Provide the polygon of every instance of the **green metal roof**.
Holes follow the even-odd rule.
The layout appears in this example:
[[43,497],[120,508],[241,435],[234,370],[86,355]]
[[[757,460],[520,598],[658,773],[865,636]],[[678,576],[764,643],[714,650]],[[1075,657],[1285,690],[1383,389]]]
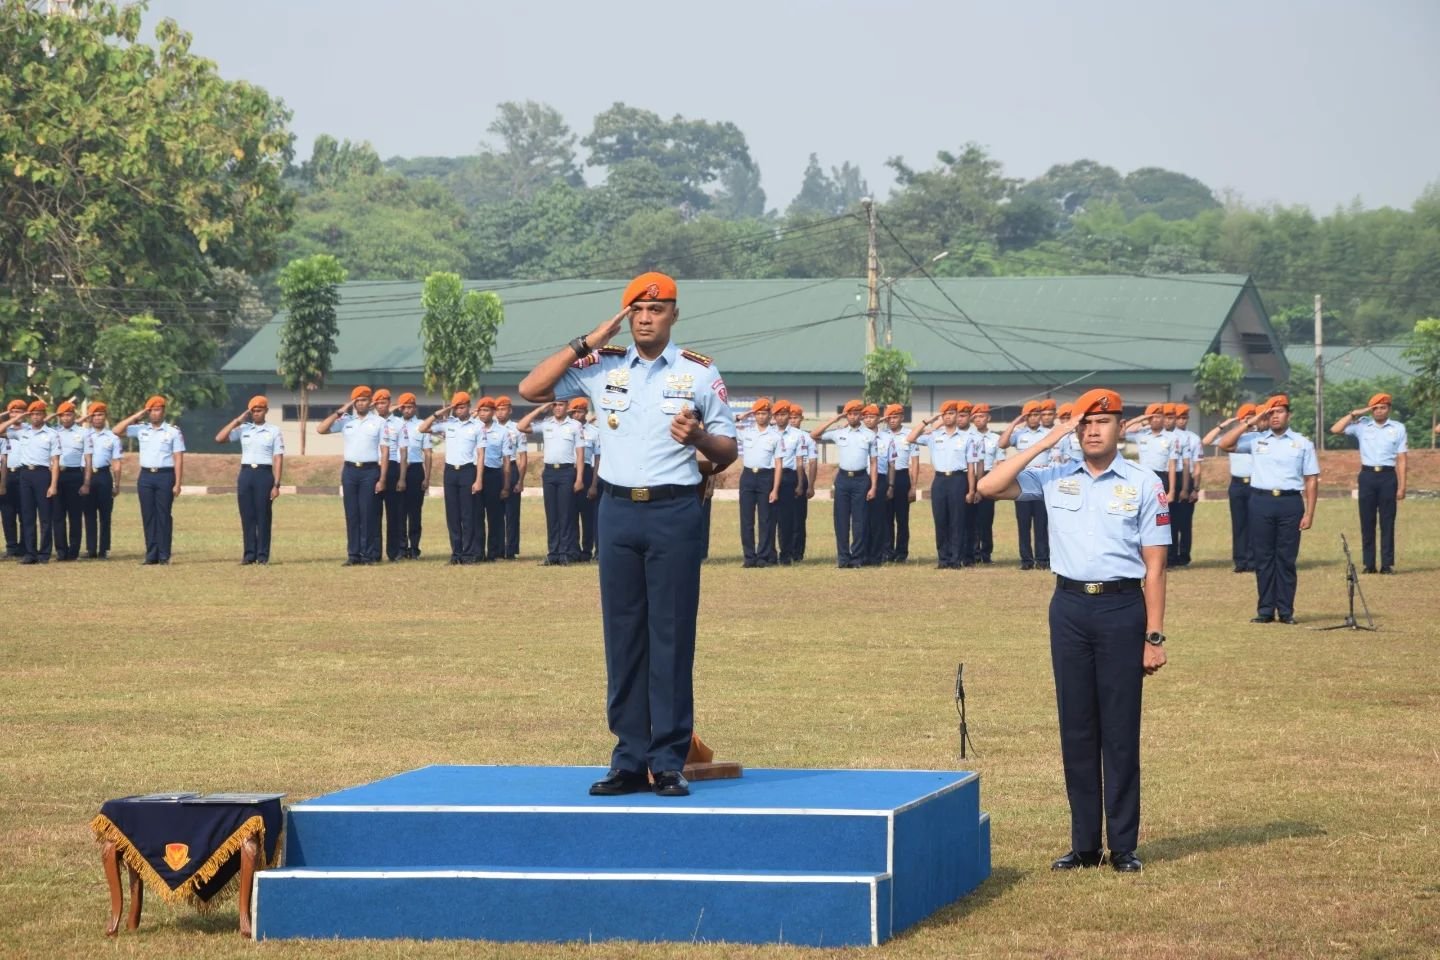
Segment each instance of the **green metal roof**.
[[[888,312],[895,346],[914,357],[913,376],[918,384],[949,382],[980,375],[988,382],[1031,383],[1039,370],[1049,382],[1068,373],[1110,372],[1116,383],[1150,371],[1188,372],[1215,343],[1232,311],[1246,300],[1258,312],[1260,336],[1279,350],[1255,289],[1244,275],[1189,275],[1181,277],[1084,276],[940,279],[936,284],[923,277],[902,280],[881,293],[881,344]],[[863,279],[680,281],[681,320],[675,335],[680,345],[712,355],[729,381],[782,373],[790,382],[858,383],[865,349],[865,291]],[[518,379],[545,355],[615,312],[625,280],[564,280],[560,281],[469,281],[466,288],[495,290],[505,303],[506,320],[499,336],[492,372],[498,379]],[[343,286],[334,374],[418,374],[422,368],[420,283],[354,282]],[[223,368],[229,380],[273,381],[283,313],[260,330]]]
[[[1416,372],[1413,363],[1400,355],[1407,345],[1403,343],[1382,343],[1360,346],[1333,345],[1321,348],[1326,381],[1333,384],[1357,380],[1373,380],[1386,377],[1412,378]],[[1284,352],[1291,366],[1298,369],[1313,370],[1315,354],[1313,345],[1288,345]]]

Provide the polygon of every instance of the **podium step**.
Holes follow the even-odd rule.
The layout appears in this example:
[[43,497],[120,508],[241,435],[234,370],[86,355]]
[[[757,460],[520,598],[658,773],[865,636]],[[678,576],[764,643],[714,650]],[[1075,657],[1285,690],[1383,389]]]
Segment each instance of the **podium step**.
[[883,874],[715,871],[711,872],[670,872],[607,870],[415,869],[323,870],[284,868],[258,873],[253,902],[256,938],[468,939],[565,942],[610,940],[775,943],[828,947],[877,945],[891,935],[891,878]]

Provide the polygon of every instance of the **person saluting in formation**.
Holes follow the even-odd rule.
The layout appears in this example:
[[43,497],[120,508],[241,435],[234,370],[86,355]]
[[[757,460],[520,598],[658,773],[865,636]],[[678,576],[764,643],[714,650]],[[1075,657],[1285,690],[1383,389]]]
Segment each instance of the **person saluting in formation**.
[[[532,403],[579,395],[588,397],[599,419],[604,454],[598,471],[601,484],[597,551],[607,676],[607,720],[616,740],[608,773],[589,788],[592,795],[621,795],[650,789],[646,769],[654,776],[654,793],[668,797],[689,795],[689,786],[682,772],[693,734],[693,666],[700,585],[702,531],[702,476],[697,453],[717,472],[736,459],[735,425],[723,379],[710,358],[678,347],[670,337],[679,315],[675,280],[656,272],[635,278],[624,290],[621,311],[543,361],[520,384],[520,394]],[[627,321],[634,344],[628,348],[609,344]]]
[[1344,414],[1330,429],[1331,434],[1357,436],[1360,450],[1361,468],[1357,481],[1359,514],[1362,534],[1363,572],[1376,574],[1376,524],[1378,516],[1381,544],[1379,574],[1392,574],[1395,560],[1395,522],[1398,502],[1406,498],[1407,433],[1403,424],[1391,418],[1392,396],[1387,393],[1376,393],[1366,406]]

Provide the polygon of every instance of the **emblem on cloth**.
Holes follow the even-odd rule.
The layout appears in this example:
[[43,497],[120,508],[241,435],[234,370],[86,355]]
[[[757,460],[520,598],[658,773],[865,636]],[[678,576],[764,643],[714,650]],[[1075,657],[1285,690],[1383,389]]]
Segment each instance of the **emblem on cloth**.
[[1080,493],[1080,485],[1078,480],[1070,479],[1060,480],[1057,486],[1058,492],[1067,495],[1075,495]]
[[607,373],[606,378],[607,385],[611,387],[624,388],[628,386],[630,378],[630,373],[629,369],[624,367],[611,370]]
[[658,283],[651,283],[646,289],[646,299],[658,300],[660,296],[660,289]]
[[164,862],[174,871],[178,871],[190,862],[189,850],[188,845],[181,843],[170,843],[165,845]]

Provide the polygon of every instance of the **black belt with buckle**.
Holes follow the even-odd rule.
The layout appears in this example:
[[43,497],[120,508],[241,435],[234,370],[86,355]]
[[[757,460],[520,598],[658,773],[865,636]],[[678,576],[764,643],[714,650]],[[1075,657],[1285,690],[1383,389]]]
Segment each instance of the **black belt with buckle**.
[[378,461],[369,461],[363,462],[351,461],[347,461],[347,465],[358,468],[362,468],[372,466],[379,466]]
[[868,471],[858,470],[840,470],[839,473],[847,477],[852,478],[868,476]]
[[1085,582],[1073,580],[1057,574],[1057,588],[1068,592],[1081,593],[1088,595],[1102,595],[1128,593],[1140,590],[1142,586],[1142,581],[1138,579],[1126,579],[1110,581],[1092,582]]
[[753,473],[758,474],[766,470],[773,470],[773,468],[753,467],[747,467],[743,469]]
[[559,469],[565,467],[572,467],[576,465],[572,463],[550,463],[548,462],[544,465],[546,469]]
[[24,465],[23,468],[28,471],[33,471],[44,470],[48,471],[50,469],[48,466]]
[[142,471],[153,474],[160,473],[174,473],[174,467],[144,467]]
[[967,470],[954,470],[950,471],[935,471],[940,476],[945,477],[949,477],[963,475],[967,473]]
[[60,469],[62,473],[79,472],[83,472],[83,466],[62,466]]
[[1362,468],[1366,471],[1379,472],[1395,472],[1395,466],[1376,466],[1366,465]]
[[1292,496],[1301,496],[1301,490],[1277,489],[1259,489],[1252,487],[1252,493],[1259,495],[1268,495],[1273,497]]
[[613,497],[634,502],[648,502],[680,498],[684,496],[693,496],[698,498],[701,485],[663,485],[647,487],[625,487],[606,482],[602,485],[605,492]]
[[274,465],[269,464],[245,463],[243,466],[250,469],[272,469]]
[[106,465],[107,466],[95,467],[91,470],[93,474],[108,473],[110,472],[110,466]]

